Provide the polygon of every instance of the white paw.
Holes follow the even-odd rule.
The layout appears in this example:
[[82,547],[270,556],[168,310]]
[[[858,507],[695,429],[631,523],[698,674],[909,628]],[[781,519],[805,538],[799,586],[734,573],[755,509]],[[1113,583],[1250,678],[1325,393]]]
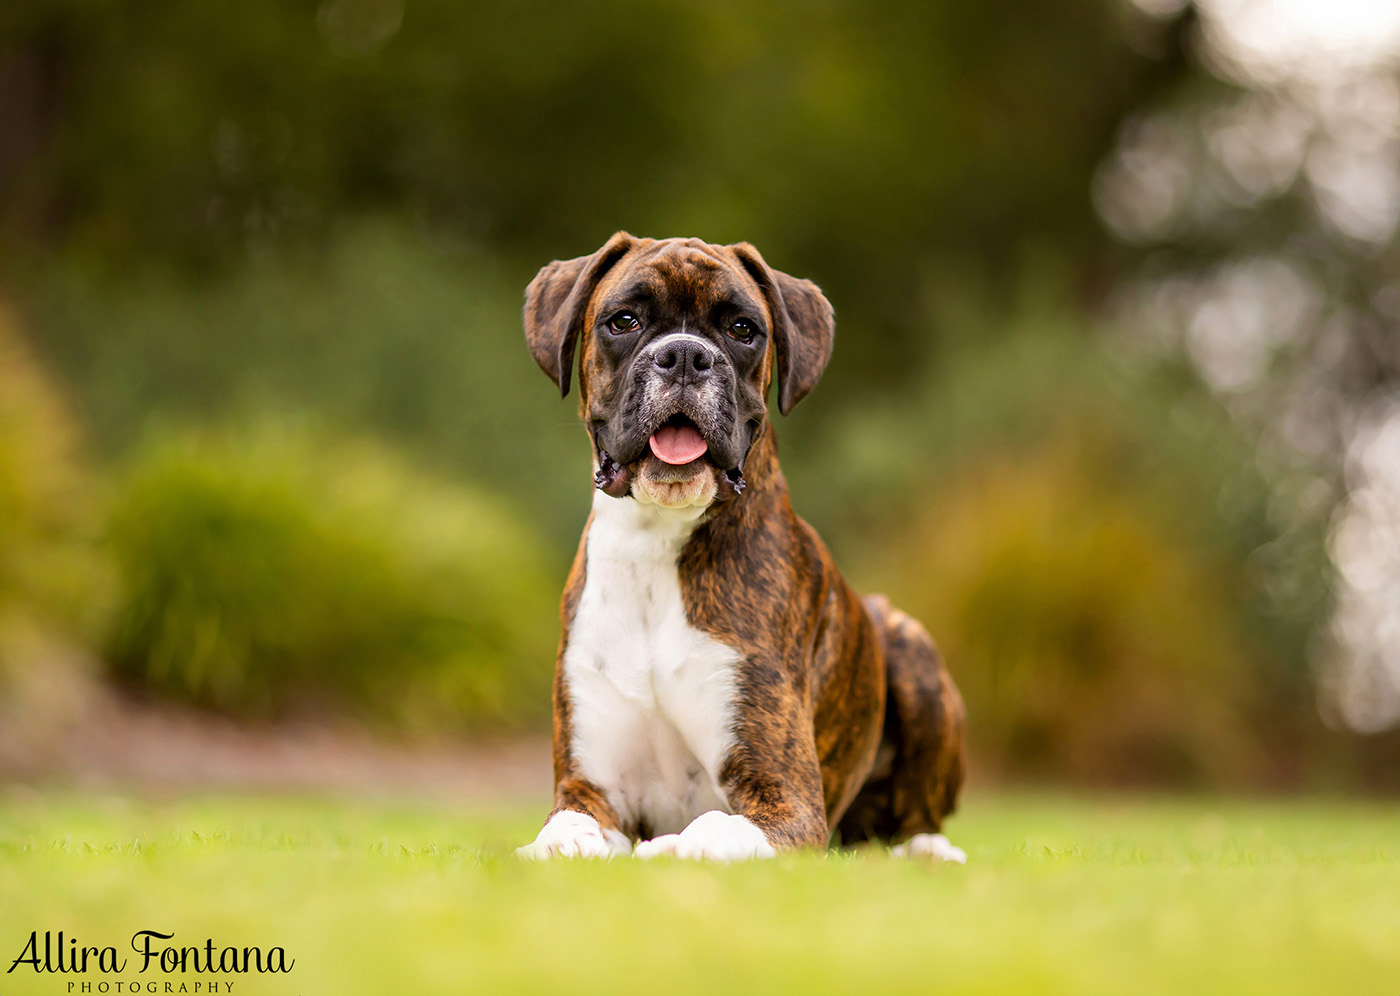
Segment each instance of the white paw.
[[633,852],[636,857],[647,859],[663,855],[686,859],[699,859],[726,862],[773,857],[776,853],[763,831],[743,816],[728,814],[715,810],[701,815],[691,822],[681,833],[664,835],[638,844]]
[[967,859],[966,852],[952,844],[947,837],[940,833],[931,834],[923,833],[912,836],[903,843],[891,849],[891,854],[897,857],[923,858],[938,861],[965,864]]
[[617,854],[629,853],[631,844],[627,837],[616,830],[603,830],[595,817],[575,811],[561,810],[550,818],[532,843],[515,849],[517,857],[532,860],[541,860],[553,857],[609,858]]

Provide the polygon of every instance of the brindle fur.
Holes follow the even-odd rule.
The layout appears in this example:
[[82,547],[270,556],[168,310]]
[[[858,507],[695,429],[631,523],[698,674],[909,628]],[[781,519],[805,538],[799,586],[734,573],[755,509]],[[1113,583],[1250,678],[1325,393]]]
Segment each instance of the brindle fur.
[[[739,297],[760,301],[771,332],[764,353],[745,372],[749,408],[741,391],[734,429],[748,449],[742,464],[748,488],[714,503],[686,542],[677,565],[687,621],[740,653],[735,747],[721,769],[720,781],[731,809],[761,827],[775,847],[826,846],[837,829],[844,844],[870,840],[898,842],[920,832],[936,832],[955,805],[963,774],[964,705],[933,643],[920,625],[879,595],[863,600],[845,582],[816,532],[793,512],[763,400],[776,370],[780,409],[785,413],[813,387],[830,354],[834,324],[830,307],[816,286],[770,269],[751,245],[715,246],[694,240],[641,240],[620,232],[592,256],[548,264],[530,285],[525,312],[526,339],[542,368],[567,393],[576,349],[580,350],[580,410],[597,452],[599,414],[616,402],[621,387],[593,335],[599,300],[637,285],[669,307],[675,325]],[[563,629],[554,684],[554,808],[581,811],[637,840],[650,834],[648,826],[623,825],[602,792],[579,774],[570,753],[571,711],[563,654],[585,581],[587,526],[560,606]]]

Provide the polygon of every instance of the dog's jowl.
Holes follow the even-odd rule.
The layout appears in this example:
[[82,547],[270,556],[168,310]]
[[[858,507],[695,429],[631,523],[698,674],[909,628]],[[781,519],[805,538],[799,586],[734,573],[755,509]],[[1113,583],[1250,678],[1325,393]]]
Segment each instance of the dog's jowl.
[[963,853],[938,832],[956,800],[963,769],[963,705],[924,628],[877,595],[862,599],[844,581],[816,533],[792,511],[765,402],[773,382],[784,415],[814,387],[832,351],[833,311],[817,286],[774,270],[747,244],[716,246],[693,239],[650,240],[619,233],[591,256],[548,264],[528,286],[524,313],[525,335],[537,362],[567,395],[577,362],[580,409],[595,463],[593,508],[563,598],[563,634],[554,685],[554,810],[523,857],[661,855],[728,860],[770,856],[782,849],[868,841],[892,842],[896,854],[962,861]]

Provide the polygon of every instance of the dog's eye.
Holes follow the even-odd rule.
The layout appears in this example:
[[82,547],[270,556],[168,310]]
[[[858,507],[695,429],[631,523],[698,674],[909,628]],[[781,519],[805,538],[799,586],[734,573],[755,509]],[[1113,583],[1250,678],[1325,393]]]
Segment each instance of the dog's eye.
[[608,325],[613,334],[623,334],[636,331],[640,328],[640,323],[634,314],[627,312],[622,312],[609,319]]
[[733,323],[728,330],[728,334],[733,338],[742,342],[747,343],[751,342],[756,332],[756,328],[753,323],[745,319],[740,319]]

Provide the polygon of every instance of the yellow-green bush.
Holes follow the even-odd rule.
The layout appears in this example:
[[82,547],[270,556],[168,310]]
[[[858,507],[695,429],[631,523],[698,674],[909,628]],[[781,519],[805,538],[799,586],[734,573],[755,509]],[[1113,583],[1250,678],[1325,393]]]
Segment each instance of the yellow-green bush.
[[28,659],[56,638],[79,631],[91,622],[102,601],[102,573],[87,536],[92,485],[77,459],[77,427],[57,388],[45,376],[21,341],[9,312],[0,305],[0,674],[34,662]]
[[118,569],[120,596],[107,656],[122,679],[159,694],[236,714],[265,716],[332,708],[393,726],[427,730],[515,721],[546,713],[556,631],[553,584],[536,541],[496,498],[424,475],[372,444],[330,441],[322,434],[264,428],[250,431],[164,437],[139,451],[111,506],[108,541]]
[[1213,561],[1154,517],[1151,498],[1122,481],[1096,427],[1067,423],[1032,450],[999,450],[957,468],[920,506],[910,529],[887,547],[890,591],[935,633],[969,705],[972,733],[986,764],[1023,775],[1065,774],[1090,781],[1180,783],[1228,781],[1249,773],[1259,761],[1246,713],[1253,675],[1252,649],[1241,636],[1235,600],[1245,580],[1227,562]]

